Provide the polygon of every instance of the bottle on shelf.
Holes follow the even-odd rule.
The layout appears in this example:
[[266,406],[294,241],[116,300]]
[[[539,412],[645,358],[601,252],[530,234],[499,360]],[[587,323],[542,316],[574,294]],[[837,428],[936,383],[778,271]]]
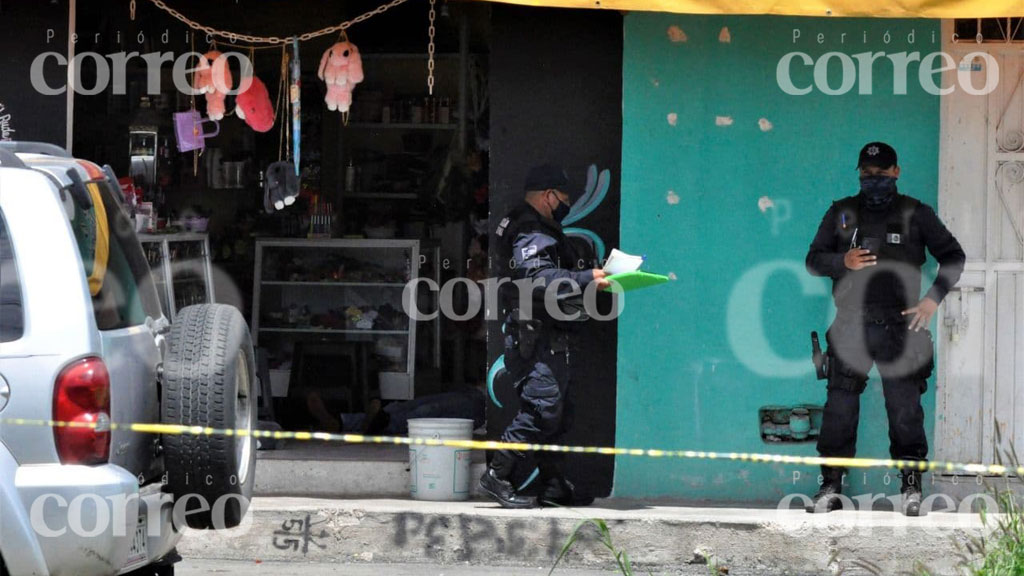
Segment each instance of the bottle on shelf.
[[357,172],[352,159],[350,158],[348,165],[346,168],[345,173],[344,188],[345,192],[351,193],[356,191],[356,174]]
[[438,118],[438,124],[449,124],[451,121],[450,107],[450,103],[449,98],[445,97],[441,100],[439,109]]
[[413,124],[419,124],[423,123],[424,109],[421,103],[414,100],[411,109],[411,115],[410,122]]
[[318,196],[314,196],[311,205],[309,230],[307,234],[308,238],[330,238],[333,222],[333,211],[330,203],[320,201]]

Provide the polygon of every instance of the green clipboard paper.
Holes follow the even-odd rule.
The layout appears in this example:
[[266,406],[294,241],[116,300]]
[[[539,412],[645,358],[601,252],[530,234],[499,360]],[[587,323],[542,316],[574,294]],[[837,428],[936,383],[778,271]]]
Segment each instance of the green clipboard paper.
[[612,282],[611,286],[603,290],[609,292],[620,293],[661,284],[666,283],[670,280],[667,276],[640,271],[633,271],[607,276],[606,279]]

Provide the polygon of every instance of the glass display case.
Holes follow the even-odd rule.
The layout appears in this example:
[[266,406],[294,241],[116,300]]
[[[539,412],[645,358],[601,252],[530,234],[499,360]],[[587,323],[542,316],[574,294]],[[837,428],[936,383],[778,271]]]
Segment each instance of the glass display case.
[[[419,273],[419,240],[301,239],[257,240],[256,249],[252,322],[254,344],[267,351],[275,397],[288,396],[290,385],[332,390],[335,379],[358,391],[364,401],[370,394],[371,374],[376,372],[381,398],[388,400],[412,399],[416,354],[416,322],[405,311],[417,294],[404,288]],[[304,355],[337,358],[352,356],[352,361],[326,360],[328,367],[338,367],[313,373],[308,367],[313,364]],[[292,374],[303,361],[307,366],[307,375]],[[352,367],[351,375],[345,373],[345,367]]]
[[139,238],[150,266],[154,284],[157,290],[165,315],[173,322],[179,310],[190,305],[215,302],[208,236],[201,233],[177,233],[175,234],[140,234]]

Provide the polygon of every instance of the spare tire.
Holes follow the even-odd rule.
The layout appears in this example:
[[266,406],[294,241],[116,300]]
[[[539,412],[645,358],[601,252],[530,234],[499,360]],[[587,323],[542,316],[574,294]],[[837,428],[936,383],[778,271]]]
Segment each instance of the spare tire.
[[174,518],[179,527],[183,521],[195,529],[215,529],[232,528],[240,524],[248,508],[254,484],[256,449],[252,434],[257,422],[255,361],[250,332],[242,315],[235,307],[221,304],[205,304],[186,307],[179,312],[168,336],[168,352],[164,360],[162,383],[161,413],[162,423],[239,431],[231,434],[166,434],[162,440],[169,489],[176,499],[189,498],[183,506],[184,518]]

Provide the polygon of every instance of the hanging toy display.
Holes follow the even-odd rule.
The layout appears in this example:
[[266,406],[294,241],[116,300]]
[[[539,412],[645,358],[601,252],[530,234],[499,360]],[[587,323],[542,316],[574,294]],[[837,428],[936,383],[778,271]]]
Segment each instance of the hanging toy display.
[[269,214],[293,204],[299,192],[299,178],[294,172],[290,163],[286,161],[279,161],[270,164],[266,172],[264,195],[264,210]]
[[236,98],[236,107],[235,111],[238,117],[242,119],[254,130],[262,133],[270,130],[274,127],[275,112],[271,103],[267,88],[259,78],[253,76],[248,78],[243,78],[242,85],[249,84],[248,88],[239,94]]
[[290,66],[288,52],[283,48],[277,96],[274,110],[275,118],[280,114],[278,160],[270,164],[266,171],[264,195],[264,207],[266,212],[271,214],[295,203],[300,187],[300,182],[297,164],[287,161],[293,141],[288,133],[293,125],[288,120],[296,118],[294,108],[298,104],[293,99],[296,93],[295,62],[293,58]]
[[290,64],[291,82],[289,92],[289,98],[292,109],[291,119],[292,125],[292,144],[293,160],[296,176],[300,175],[301,129],[301,70],[299,56],[299,41],[296,37],[292,39],[292,56]]
[[194,73],[194,89],[205,96],[207,117],[212,120],[222,120],[226,112],[225,98],[232,87],[233,79],[226,57],[216,50],[211,50],[199,58],[199,62]]
[[342,39],[327,50],[323,55],[320,63],[318,77],[327,84],[327,93],[325,99],[328,110],[348,113],[352,102],[352,92],[356,85],[364,80],[362,62],[357,46],[348,41],[347,37],[342,31]]

